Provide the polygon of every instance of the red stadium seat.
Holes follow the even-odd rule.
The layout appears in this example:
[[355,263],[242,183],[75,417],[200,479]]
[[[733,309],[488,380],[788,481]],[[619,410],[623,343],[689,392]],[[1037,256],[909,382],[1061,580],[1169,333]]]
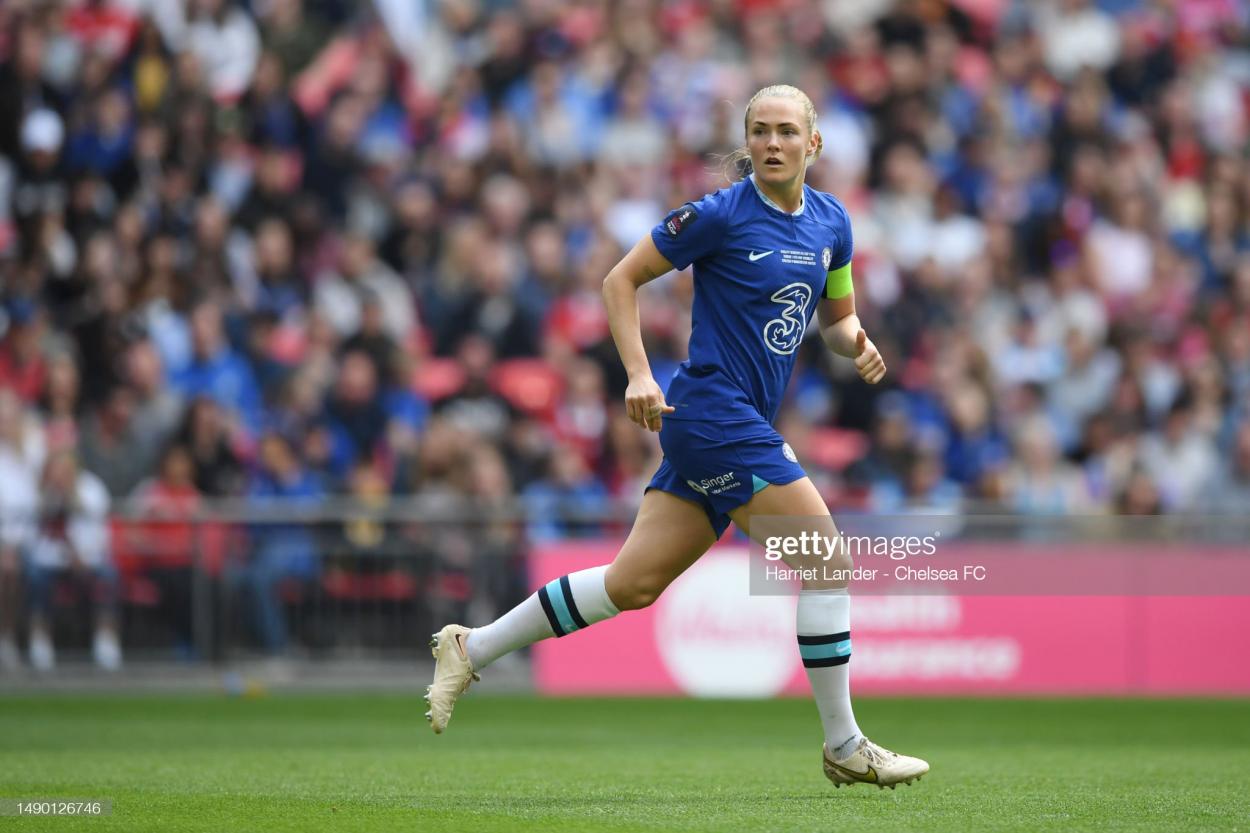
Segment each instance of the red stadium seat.
[[472,596],[472,584],[468,576],[459,572],[444,572],[437,576],[432,585],[431,589],[435,597],[448,601],[467,602]]
[[396,569],[381,574],[358,574],[343,570],[331,570],[322,578],[322,587],[328,597],[343,601],[407,601],[417,598],[418,586],[414,578],[404,571]]
[[413,390],[429,401],[435,401],[456,394],[465,384],[465,374],[459,363],[454,359],[438,358],[429,358],[420,363],[414,372],[412,382]]
[[838,428],[814,428],[809,435],[806,451],[806,458],[817,466],[833,471],[840,471],[867,453],[869,444],[866,435],[860,431]]
[[519,358],[502,361],[491,372],[490,382],[495,391],[518,409],[532,416],[548,418],[554,413],[563,389],[563,380],[559,372],[542,359]]
[[128,606],[151,608],[159,605],[161,597],[160,591],[157,585],[149,579],[141,575],[127,575],[122,577],[121,588],[121,602]]

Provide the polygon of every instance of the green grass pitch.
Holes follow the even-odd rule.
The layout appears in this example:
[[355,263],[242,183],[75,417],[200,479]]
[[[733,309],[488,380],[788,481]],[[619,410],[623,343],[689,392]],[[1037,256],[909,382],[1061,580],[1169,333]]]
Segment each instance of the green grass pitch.
[[899,833],[906,831],[1250,831],[1250,701],[1033,700],[859,700],[858,721],[879,743],[928,758],[933,771],[916,785],[885,791],[863,785],[835,791],[820,772],[818,721],[810,701],[558,700],[481,696],[476,690],[461,703],[446,735],[435,737],[427,730],[420,696],[122,697],[0,697],[0,797],[63,797],[113,799],[113,815],[99,818],[0,818],[0,830],[182,831],[532,831],[836,831]]

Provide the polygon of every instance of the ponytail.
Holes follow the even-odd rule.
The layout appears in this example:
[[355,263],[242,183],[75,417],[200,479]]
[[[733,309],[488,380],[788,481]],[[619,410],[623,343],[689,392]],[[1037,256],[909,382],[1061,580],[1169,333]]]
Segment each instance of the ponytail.
[[736,182],[750,174],[752,169],[749,149],[744,144],[729,153],[719,156],[719,171],[729,182]]

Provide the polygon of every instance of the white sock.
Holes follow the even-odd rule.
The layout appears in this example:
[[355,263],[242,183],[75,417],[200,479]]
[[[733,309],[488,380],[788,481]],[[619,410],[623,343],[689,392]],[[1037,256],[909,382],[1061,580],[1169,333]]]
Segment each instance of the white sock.
[[552,581],[489,625],[472,630],[466,641],[466,647],[473,669],[480,670],[505,654],[552,636],[562,636],[616,615],[620,612],[607,595],[604,579],[608,565],[597,567],[572,573]]
[[808,591],[800,592],[797,610],[797,632],[800,652],[820,715],[824,730],[826,747],[836,760],[844,759],[853,753],[862,735],[855,721],[850,697],[849,678],[849,663],[851,652],[850,629],[850,599],[847,589]]

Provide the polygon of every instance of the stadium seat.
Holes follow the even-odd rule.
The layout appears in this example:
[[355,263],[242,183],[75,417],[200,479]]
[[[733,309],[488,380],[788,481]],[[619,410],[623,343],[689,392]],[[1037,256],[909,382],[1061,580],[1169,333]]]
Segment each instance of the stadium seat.
[[536,417],[547,418],[553,414],[563,389],[563,380],[558,371],[543,359],[517,358],[501,362],[492,370],[490,380],[493,389],[519,410]]
[[847,429],[828,427],[811,429],[806,450],[807,458],[812,464],[831,471],[842,471],[847,466],[864,455],[868,449],[868,439],[863,432]]
[[429,401],[436,401],[451,396],[460,390],[465,382],[465,374],[459,363],[453,359],[431,357],[421,362],[413,374],[412,389]]
[[326,573],[322,580],[322,587],[327,597],[341,601],[361,602],[368,601],[389,601],[393,602],[408,601],[415,599],[418,593],[418,584],[410,574],[398,569],[376,574],[361,574],[342,569],[335,569]]
[[121,581],[121,603],[127,606],[149,608],[157,607],[161,600],[160,590],[156,584],[144,575],[123,575]]

